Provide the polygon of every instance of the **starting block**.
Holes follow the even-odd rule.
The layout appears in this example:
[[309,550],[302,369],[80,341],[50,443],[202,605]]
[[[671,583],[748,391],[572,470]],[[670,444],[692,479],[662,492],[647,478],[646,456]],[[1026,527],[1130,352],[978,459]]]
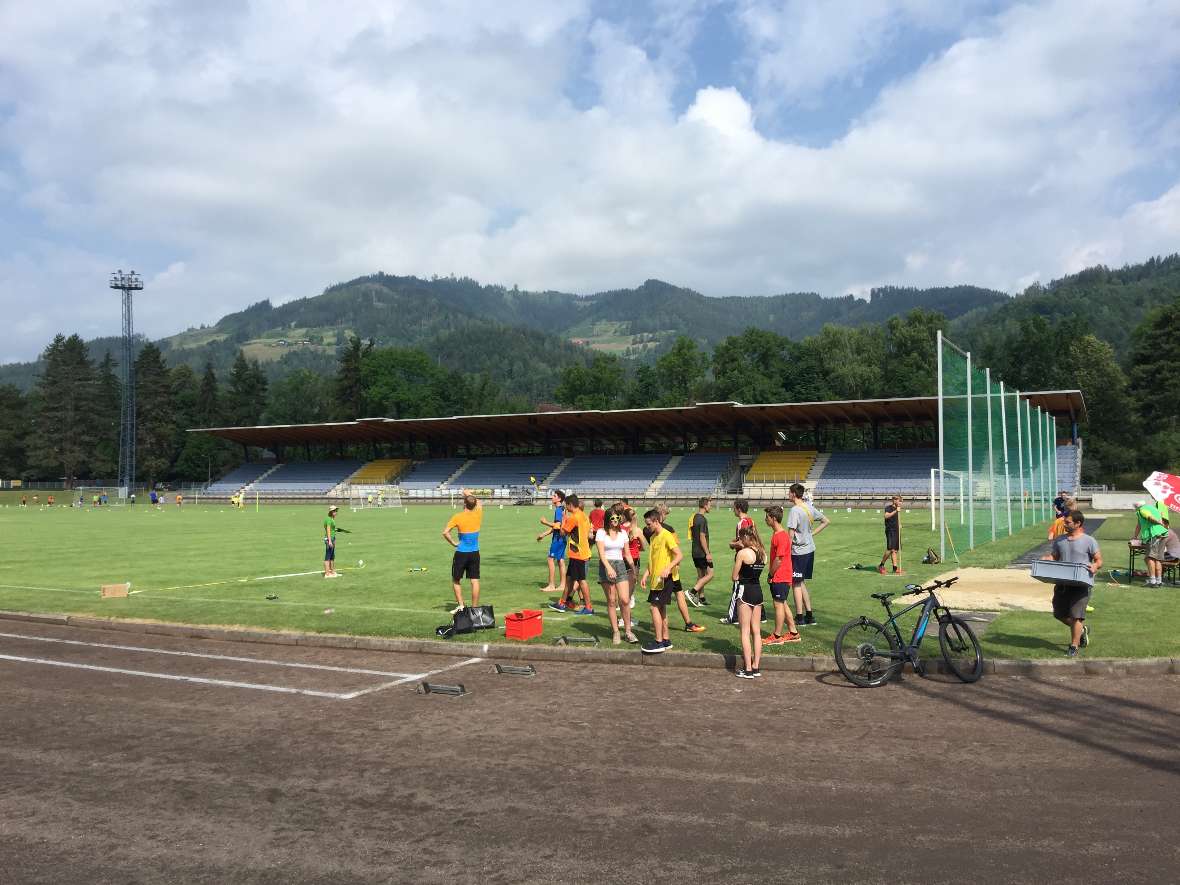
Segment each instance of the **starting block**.
[[101,598],[124,598],[128,597],[131,584],[128,582],[117,584],[101,585]]
[[600,645],[600,639],[596,636],[574,636],[562,635],[555,640],[554,644],[559,646],[570,645],[591,645],[596,646]]
[[461,684],[450,684],[430,683],[425,681],[418,684],[416,688],[416,693],[424,695],[436,694],[450,696],[461,696],[467,693],[465,687]]
[[536,676],[536,670],[534,666],[530,664],[521,666],[513,665],[497,664],[495,666],[495,670],[497,674],[505,675]]

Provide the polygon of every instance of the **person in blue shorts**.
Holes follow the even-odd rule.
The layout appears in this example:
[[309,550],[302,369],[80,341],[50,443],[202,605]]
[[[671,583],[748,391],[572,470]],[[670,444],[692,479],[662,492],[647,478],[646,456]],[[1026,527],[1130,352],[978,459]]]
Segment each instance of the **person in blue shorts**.
[[[548,571],[548,584],[541,588],[541,592],[552,593],[561,592],[566,583],[568,563],[566,556],[566,538],[561,531],[561,526],[565,513],[564,507],[565,495],[561,490],[553,490],[550,497],[554,510],[552,521],[541,518],[540,523],[547,528],[535,538],[539,542],[546,537],[550,537],[550,546],[547,559]],[[560,585],[554,584],[558,571],[560,572]]]

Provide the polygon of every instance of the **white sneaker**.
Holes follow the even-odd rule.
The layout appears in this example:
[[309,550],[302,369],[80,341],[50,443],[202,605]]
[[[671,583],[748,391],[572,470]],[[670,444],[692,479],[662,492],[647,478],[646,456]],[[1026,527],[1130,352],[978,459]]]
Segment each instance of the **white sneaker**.
[[620,629],[624,627],[624,620],[620,617],[618,618],[617,619],[617,625]]
[[635,595],[632,595],[629,604],[629,608],[634,609],[636,604],[636,599]]
[[463,610],[466,607],[462,605],[459,605],[450,611],[450,615],[454,615]]

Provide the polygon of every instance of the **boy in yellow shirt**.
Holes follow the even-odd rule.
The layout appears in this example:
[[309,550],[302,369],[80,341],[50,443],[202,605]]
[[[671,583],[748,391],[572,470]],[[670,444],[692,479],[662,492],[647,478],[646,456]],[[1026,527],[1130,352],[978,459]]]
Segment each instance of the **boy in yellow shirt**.
[[644,514],[645,524],[652,534],[649,543],[649,566],[652,585],[648,598],[652,613],[654,640],[642,647],[641,652],[649,654],[661,653],[673,647],[669,635],[667,607],[672,598],[675,583],[672,576],[683,558],[676,536],[661,525],[659,510],[651,509]]

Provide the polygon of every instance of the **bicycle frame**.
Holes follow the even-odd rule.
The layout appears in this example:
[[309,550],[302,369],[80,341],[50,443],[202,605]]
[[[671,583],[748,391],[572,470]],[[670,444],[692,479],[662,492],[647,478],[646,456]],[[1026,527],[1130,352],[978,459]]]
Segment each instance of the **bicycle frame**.
[[[928,628],[931,616],[935,616],[936,621],[940,622],[950,614],[948,609],[940,603],[934,592],[930,591],[925,599],[914,603],[897,612],[892,611],[889,599],[880,600],[888,616],[884,626],[892,629],[902,650],[900,653],[889,652],[889,657],[895,659],[918,661],[918,651]],[[904,640],[896,619],[918,608],[923,608],[908,645]]]

